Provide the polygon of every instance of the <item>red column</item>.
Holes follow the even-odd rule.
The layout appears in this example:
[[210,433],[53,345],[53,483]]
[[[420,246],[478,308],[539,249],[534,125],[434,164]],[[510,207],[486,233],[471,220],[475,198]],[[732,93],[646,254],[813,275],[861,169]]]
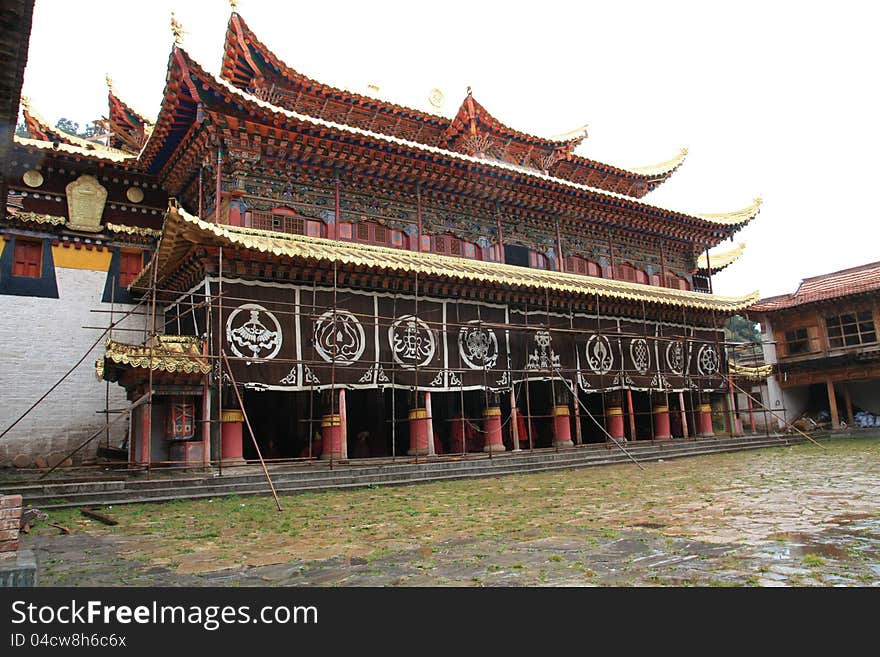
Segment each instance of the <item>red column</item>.
[[513,447],[512,451],[521,451],[520,443],[521,437],[519,431],[519,412],[516,406],[516,401],[513,387],[512,385],[510,393],[511,415],[510,421],[511,425],[510,429],[511,433]]
[[500,407],[495,406],[491,406],[484,409],[483,416],[483,430],[485,437],[483,451],[493,453],[506,451],[503,441],[502,431],[501,412]]
[[569,447],[574,445],[571,439],[570,412],[568,405],[557,405],[552,408],[553,422],[553,441],[554,447]]
[[700,437],[714,437],[714,433],[712,423],[712,409],[710,403],[701,403],[699,407],[698,420],[698,428],[697,435]]
[[635,412],[632,395],[632,390],[628,388],[627,390],[628,418],[630,429],[630,440],[637,440],[636,432],[635,417]]
[[343,442],[341,417],[337,412],[336,414],[323,414],[321,423],[322,431],[322,448],[321,459],[331,459],[338,460],[342,458],[342,440]]
[[653,405],[654,439],[671,439],[669,411],[668,405],[660,404]]
[[243,453],[243,444],[242,440],[243,432],[243,413],[239,410],[223,410],[221,416],[221,459],[224,465],[244,464]]
[[624,430],[623,411],[620,405],[610,406],[606,409],[606,429],[612,438],[617,439],[624,439]]
[[426,408],[416,408],[409,411],[408,417],[409,421],[410,447],[408,451],[408,455],[428,455],[429,426],[430,420],[428,412]]

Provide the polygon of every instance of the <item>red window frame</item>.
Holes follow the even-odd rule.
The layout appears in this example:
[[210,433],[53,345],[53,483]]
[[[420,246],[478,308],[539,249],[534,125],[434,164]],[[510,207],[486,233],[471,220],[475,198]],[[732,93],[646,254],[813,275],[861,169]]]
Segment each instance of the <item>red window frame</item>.
[[42,274],[42,257],[43,245],[41,241],[16,238],[14,243],[13,260],[13,268],[12,275],[17,276],[36,278],[40,278]]
[[121,251],[120,256],[119,279],[118,284],[123,287],[127,287],[139,275],[143,268],[143,251]]

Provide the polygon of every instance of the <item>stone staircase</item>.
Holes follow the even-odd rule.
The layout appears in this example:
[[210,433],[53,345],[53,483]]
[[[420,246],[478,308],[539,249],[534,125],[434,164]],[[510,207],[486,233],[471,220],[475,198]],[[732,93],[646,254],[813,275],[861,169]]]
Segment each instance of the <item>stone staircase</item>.
[[[334,462],[332,469],[327,461],[316,461],[269,465],[270,473],[278,495],[373,486],[414,484],[423,482],[490,477],[621,463],[634,464],[619,448],[602,444],[556,450],[546,449],[490,455],[444,456],[415,460],[411,457],[396,459],[373,459]],[[228,495],[268,495],[270,491],[259,464],[224,469],[222,476],[216,470],[204,472],[172,472],[156,469],[149,480],[141,472],[66,481],[62,479],[48,482],[0,483],[0,494],[22,494],[25,504],[42,509],[96,506],[218,497]],[[807,441],[801,435],[755,436],[626,443],[625,448],[636,460],[646,462],[702,455],[790,445]]]

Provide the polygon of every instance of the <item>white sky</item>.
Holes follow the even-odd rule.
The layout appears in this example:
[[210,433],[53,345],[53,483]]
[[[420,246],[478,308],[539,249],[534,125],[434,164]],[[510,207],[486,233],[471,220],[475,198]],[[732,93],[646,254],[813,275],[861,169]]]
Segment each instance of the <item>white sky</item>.
[[[324,2],[240,0],[238,10],[257,36],[287,64],[318,80],[365,93],[368,83],[380,86],[380,97],[425,110],[429,91],[436,86],[445,94],[444,114],[454,115],[470,84],[476,99],[502,122],[521,131],[547,137],[589,123],[589,137],[576,152],[612,164],[637,167],[662,162],[687,146],[690,154],[681,169],[644,200],[690,212],[720,212],[744,208],[757,196],[765,198],[760,215],[733,239],[749,244],[742,259],[715,277],[716,293],[738,295],[759,289],[764,296],[792,292],[802,278],[880,259],[880,225],[877,206],[869,201],[877,186],[880,121],[877,81],[880,41],[876,36],[880,4],[842,0],[832,3],[739,0],[735,3],[664,1],[599,2],[446,0],[441,3],[385,0]],[[84,124],[107,113],[105,72],[112,76],[118,95],[152,119],[158,113],[172,41],[168,20],[173,9],[187,32],[182,46],[207,70],[218,73],[229,10],[227,0],[131,0],[36,0],[23,94],[29,95],[36,110],[53,123],[62,115]]]

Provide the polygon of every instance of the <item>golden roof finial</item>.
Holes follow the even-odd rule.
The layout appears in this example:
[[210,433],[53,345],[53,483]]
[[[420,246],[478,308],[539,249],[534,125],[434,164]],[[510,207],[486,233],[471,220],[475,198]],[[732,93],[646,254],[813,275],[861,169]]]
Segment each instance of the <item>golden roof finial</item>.
[[172,10],[170,24],[172,33],[174,38],[174,42],[176,45],[180,45],[183,39],[184,31],[182,24],[177,20],[174,12]]
[[30,110],[30,97],[25,95],[21,95],[20,99],[20,103],[22,107],[26,110]]
[[113,81],[109,73],[105,73],[105,81],[108,88],[112,90],[113,85]]
[[237,9],[238,0],[229,0],[230,7],[233,12]]

